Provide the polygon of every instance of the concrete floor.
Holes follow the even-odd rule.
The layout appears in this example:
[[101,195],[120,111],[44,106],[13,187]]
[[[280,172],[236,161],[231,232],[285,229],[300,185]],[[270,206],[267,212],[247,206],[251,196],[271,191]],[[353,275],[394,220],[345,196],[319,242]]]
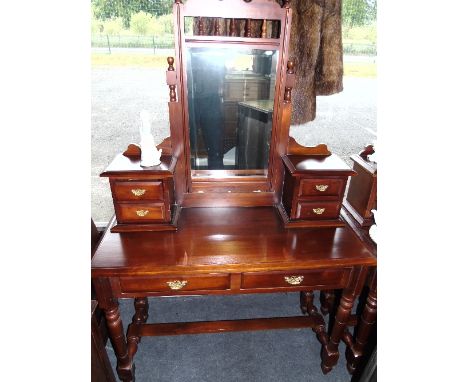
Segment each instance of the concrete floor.
[[[144,108],[156,114],[152,127],[155,141],[159,142],[169,135],[168,107],[168,90],[165,80],[165,70],[149,68],[111,68],[92,68],[92,123],[91,132],[92,138],[91,199],[92,203],[91,210],[92,217],[97,224],[106,223],[113,214],[112,200],[107,178],[98,178],[100,174],[117,154],[125,150],[128,144],[139,140],[139,112]],[[291,127],[290,134],[301,144],[311,146],[320,143],[326,143],[332,151],[350,164],[349,156],[359,152],[365,145],[373,142],[376,138],[376,109],[377,83],[376,79],[344,78],[344,91],[335,95],[317,98],[317,118],[313,121],[303,125]]]

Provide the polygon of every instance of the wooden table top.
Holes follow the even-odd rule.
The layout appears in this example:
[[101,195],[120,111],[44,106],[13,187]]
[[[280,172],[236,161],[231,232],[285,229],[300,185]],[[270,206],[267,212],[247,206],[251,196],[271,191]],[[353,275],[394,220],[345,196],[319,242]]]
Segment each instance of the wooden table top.
[[92,277],[107,276],[167,274],[225,272],[237,272],[312,269],[347,266],[376,265],[376,259],[349,227],[284,229],[275,207],[252,207],[246,208],[233,207],[229,208],[182,208],[177,231],[153,232],[113,233],[107,230],[92,260]]

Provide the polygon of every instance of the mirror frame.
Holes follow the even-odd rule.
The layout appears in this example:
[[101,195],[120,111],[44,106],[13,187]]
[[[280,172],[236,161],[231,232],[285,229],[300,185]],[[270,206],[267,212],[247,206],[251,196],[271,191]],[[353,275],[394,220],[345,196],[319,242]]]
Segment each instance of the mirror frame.
[[[291,111],[291,89],[294,81],[293,64],[288,58],[288,52],[291,22],[291,10],[287,0],[282,8],[275,0],[187,0],[184,5],[181,0],[176,0],[173,7],[175,39],[175,67],[170,64],[166,81],[171,89],[169,108],[172,154],[178,159],[174,175],[175,182],[176,203],[183,207],[274,206],[281,200],[284,171],[281,158],[286,152],[288,143]],[[202,172],[208,176],[192,177],[190,146],[188,95],[186,64],[187,47],[225,47],[232,45],[255,49],[278,50],[278,59],[275,88],[271,140],[267,176],[229,176],[229,171],[217,170]],[[202,17],[232,19],[276,20],[280,22],[280,31],[278,39],[243,37],[185,35],[184,17]]]

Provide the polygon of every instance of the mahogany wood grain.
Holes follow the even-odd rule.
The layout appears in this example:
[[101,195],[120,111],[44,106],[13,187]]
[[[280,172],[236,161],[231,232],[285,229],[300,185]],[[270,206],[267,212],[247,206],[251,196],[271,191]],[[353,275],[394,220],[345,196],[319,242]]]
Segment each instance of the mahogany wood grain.
[[255,207],[249,208],[233,207],[231,208],[182,208],[177,232],[151,232],[117,233],[106,232],[92,260],[92,277],[106,276],[111,277],[128,275],[191,274],[237,272],[306,270],[364,265],[376,266],[375,258],[349,227],[297,230],[285,230],[274,207]]
[[138,325],[135,330],[140,336],[156,336],[179,335],[210,333],[262,330],[284,329],[297,328],[311,328],[319,324],[318,320],[314,317],[294,316],[296,317],[280,317],[270,318],[248,319],[236,320],[214,321],[188,322]]

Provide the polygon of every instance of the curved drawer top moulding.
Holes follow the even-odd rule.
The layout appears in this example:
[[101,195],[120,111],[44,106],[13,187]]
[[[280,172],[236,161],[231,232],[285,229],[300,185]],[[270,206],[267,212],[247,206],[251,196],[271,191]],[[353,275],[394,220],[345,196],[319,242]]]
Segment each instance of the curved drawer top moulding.
[[180,4],[183,8],[183,12],[184,16],[203,17],[239,18],[243,19],[247,18],[256,19],[281,20],[286,12],[286,9],[281,7],[275,0],[253,0],[250,2],[246,2],[243,0],[186,0],[186,4]]

